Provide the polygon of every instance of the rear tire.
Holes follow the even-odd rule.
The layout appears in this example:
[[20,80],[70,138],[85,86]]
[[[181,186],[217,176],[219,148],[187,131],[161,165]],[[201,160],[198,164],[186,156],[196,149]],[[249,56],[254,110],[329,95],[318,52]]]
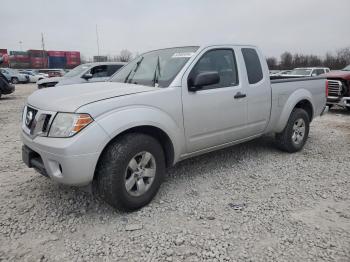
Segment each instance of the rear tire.
[[[165,169],[165,159],[163,150],[159,142],[151,136],[139,133],[130,133],[121,137],[109,144],[102,154],[96,169],[97,185],[97,190],[100,196],[108,203],[112,206],[118,209],[128,211],[138,209],[148,204],[156,194],[163,180]],[[142,167],[142,159],[144,159],[145,164]]]
[[305,144],[308,137],[310,124],[310,120],[307,112],[303,109],[299,108],[295,108],[291,113],[289,119],[285,128],[281,133],[276,134],[276,138],[277,146],[282,150],[291,153],[293,153],[301,150]]
[[17,77],[13,77],[11,80],[12,84],[18,84],[19,83],[19,79]]

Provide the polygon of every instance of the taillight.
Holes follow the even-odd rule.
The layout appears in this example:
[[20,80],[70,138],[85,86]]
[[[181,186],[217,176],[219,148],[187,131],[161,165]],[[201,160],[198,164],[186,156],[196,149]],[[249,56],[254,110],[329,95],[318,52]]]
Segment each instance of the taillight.
[[325,93],[327,98],[328,96],[328,91],[329,87],[328,89],[329,85],[328,87],[329,84],[327,79],[326,81],[325,88]]

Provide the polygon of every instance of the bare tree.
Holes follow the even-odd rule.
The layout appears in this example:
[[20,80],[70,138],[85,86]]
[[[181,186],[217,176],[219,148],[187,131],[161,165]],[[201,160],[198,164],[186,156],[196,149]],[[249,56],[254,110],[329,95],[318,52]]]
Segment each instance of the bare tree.
[[278,63],[276,58],[274,57],[268,57],[266,60],[269,68],[270,70],[274,70],[278,69]]
[[116,56],[117,61],[124,62],[129,62],[132,58],[132,54],[129,50],[125,49],[123,49],[118,56]]
[[289,52],[284,52],[281,56],[281,60],[280,65],[281,69],[292,69],[293,65],[292,63],[293,61],[293,57],[291,53]]

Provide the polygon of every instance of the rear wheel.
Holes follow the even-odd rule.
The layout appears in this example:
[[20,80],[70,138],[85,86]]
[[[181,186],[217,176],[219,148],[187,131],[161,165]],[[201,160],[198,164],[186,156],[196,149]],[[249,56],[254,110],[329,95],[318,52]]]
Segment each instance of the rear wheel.
[[13,77],[11,80],[12,84],[18,84],[19,83],[19,79],[17,77]]
[[303,109],[299,108],[295,108],[292,112],[290,116],[286,126],[281,133],[276,134],[276,141],[279,148],[283,150],[291,153],[296,152],[301,150],[305,144],[308,137],[310,121],[307,112]]
[[163,149],[157,140],[150,136],[143,134],[135,133],[131,133],[123,136],[110,144],[105,150],[101,156],[99,163],[96,169],[97,185],[98,192],[104,200],[114,207],[123,210],[134,210],[142,207],[149,203],[156,194],[162,182],[165,171],[165,159]]

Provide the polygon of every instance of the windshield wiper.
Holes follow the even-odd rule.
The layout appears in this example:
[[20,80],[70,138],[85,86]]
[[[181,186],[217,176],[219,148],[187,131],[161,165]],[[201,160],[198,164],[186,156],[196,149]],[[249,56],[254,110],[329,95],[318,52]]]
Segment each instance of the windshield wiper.
[[[126,77],[124,81],[124,83],[129,83],[133,80],[132,79],[134,76],[139,67],[139,66],[144,58],[143,55],[136,64],[134,68],[132,68]],[[132,73],[133,73],[132,77],[130,77]]]
[[153,86],[158,87],[159,85],[158,80],[159,82],[159,78],[161,74],[160,71],[161,71],[160,62],[159,55],[157,59],[157,64],[155,70],[153,80]]

